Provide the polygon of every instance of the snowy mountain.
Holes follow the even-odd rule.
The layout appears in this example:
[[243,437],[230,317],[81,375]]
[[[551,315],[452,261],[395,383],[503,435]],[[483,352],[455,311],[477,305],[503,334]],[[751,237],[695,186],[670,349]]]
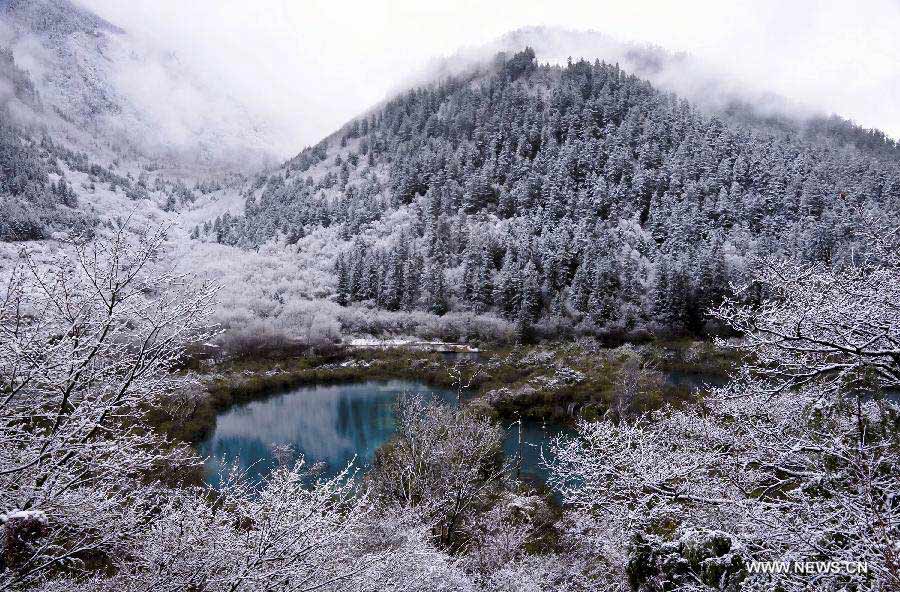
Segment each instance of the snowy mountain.
[[532,48],[514,54],[500,53],[485,66],[407,91],[292,159],[274,174],[259,177],[251,186],[244,216],[220,217],[194,229],[194,237],[248,248],[271,242],[315,246],[317,259],[330,259],[336,280],[332,298],[340,304],[442,314],[449,310],[495,315],[528,329],[535,324],[548,332],[577,331],[603,335],[632,335],[652,330],[700,333],[706,330],[704,313],[744,280],[754,258],[776,252],[788,257],[837,264],[866,248],[856,238],[876,220],[886,227],[897,222],[900,205],[900,173],[895,142],[839,119],[821,120],[818,127],[777,116],[765,117],[736,103],[720,114],[661,90],[617,65],[579,60],[560,65],[539,65]]
[[[425,85],[448,76],[460,76],[477,69],[492,60],[500,52],[511,55],[526,47],[533,48],[538,63],[565,66],[570,59],[600,60],[610,64],[617,64],[624,70],[650,82],[660,91],[675,93],[701,110],[737,124],[775,126],[819,140],[849,143],[872,150],[889,152],[900,158],[900,147],[886,138],[884,133],[876,129],[864,129],[843,118],[773,93],[758,81],[746,80],[688,53],[670,51],[660,46],[624,41],[598,31],[568,29],[559,27],[535,26],[514,30],[483,46],[463,48],[451,56],[435,60],[411,79],[410,87]],[[408,88],[396,89],[398,95]]]
[[103,155],[211,167],[257,165],[278,155],[285,145],[271,125],[225,91],[221,84],[201,72],[193,71],[173,53],[112,24],[66,0],[3,0],[0,4],[0,46],[10,49],[18,66],[30,74],[45,109],[38,120],[76,148]]

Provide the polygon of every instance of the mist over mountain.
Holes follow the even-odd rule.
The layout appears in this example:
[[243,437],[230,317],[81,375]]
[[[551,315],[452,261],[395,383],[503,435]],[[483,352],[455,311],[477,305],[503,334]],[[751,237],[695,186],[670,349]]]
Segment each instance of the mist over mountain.
[[451,56],[434,60],[408,82],[412,86],[426,84],[446,76],[461,75],[491,61],[498,52],[513,53],[530,46],[535,52],[537,62],[563,66],[571,59],[599,60],[619,65],[628,72],[649,81],[659,90],[675,93],[707,113],[733,120],[738,123],[775,125],[796,130],[821,139],[838,138],[842,141],[851,141],[871,147],[891,147],[890,137],[876,129],[864,129],[838,114],[830,113],[815,104],[800,102],[774,93],[764,87],[764,82],[747,80],[687,52],[672,52],[660,46],[623,41],[598,31],[568,29],[560,27],[536,26],[514,30],[486,45],[461,49]]
[[[249,169],[298,150],[301,140],[292,136],[297,126],[286,124],[285,118],[264,107],[257,97],[223,80],[220,69],[213,70],[182,47],[169,46],[141,30],[126,30],[67,0],[4,0],[0,6],[0,45],[11,50],[17,65],[29,74],[47,110],[32,121],[43,126],[51,126],[75,144],[107,157],[146,158],[184,164],[190,162],[210,167]],[[619,63],[624,69],[652,82],[658,89],[676,93],[709,113],[761,118],[786,125],[801,122],[816,133],[826,130],[824,135],[846,133],[847,123],[818,110],[815,106],[796,103],[729,73],[686,53],[673,53],[659,47],[622,41],[604,33],[545,26],[520,28],[482,46],[463,48],[450,57],[438,59],[397,88],[397,92],[488,64],[498,52],[513,53],[526,46],[534,48],[538,63],[565,64],[569,58]]]
[[0,45],[10,50],[18,66],[29,73],[45,111],[34,120],[77,147],[109,156],[214,166],[245,167],[259,165],[281,153],[277,130],[227,91],[219,81],[185,64],[177,54],[123,29],[66,0],[5,0],[0,6]]
[[141,46],[120,29],[70,2],[9,0],[0,6],[0,231],[0,241],[20,241],[93,236],[98,224],[124,219],[141,209],[143,222],[171,213],[177,204],[190,205],[196,197],[185,183],[208,192],[207,175],[214,174],[220,180],[240,171],[259,167],[272,157],[271,146],[252,118],[229,98],[216,98],[169,55],[163,63],[157,50],[141,53]]

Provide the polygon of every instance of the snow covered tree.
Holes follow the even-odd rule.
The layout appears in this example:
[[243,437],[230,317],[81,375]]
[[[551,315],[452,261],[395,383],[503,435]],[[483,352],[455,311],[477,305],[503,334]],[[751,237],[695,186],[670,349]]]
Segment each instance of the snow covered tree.
[[73,245],[73,259],[58,259],[48,272],[27,254],[11,276],[0,306],[0,372],[4,413],[0,422],[0,506],[10,515],[18,511],[38,512],[47,525],[17,558],[1,577],[10,585],[37,581],[50,572],[76,568],[87,560],[112,564],[130,550],[152,513],[158,479],[177,480],[179,472],[196,464],[195,456],[147,428],[142,418],[150,405],[161,404],[175,392],[188,387],[191,380],[171,371],[180,364],[186,344],[206,340],[213,287],[165,269],[158,270],[157,257],[166,235],[161,228],[132,239],[126,229],[118,229],[110,239]]
[[[701,529],[713,529],[724,550],[702,566],[683,559],[686,571],[666,575],[717,587],[741,583],[743,589],[834,590],[850,587],[887,590],[900,586],[900,564],[895,546],[900,530],[900,511],[893,497],[900,486],[900,447],[896,438],[897,404],[881,394],[899,388],[897,340],[900,322],[896,305],[900,280],[895,234],[870,238],[873,254],[840,269],[773,259],[760,262],[754,269],[754,280],[768,297],[760,305],[731,299],[713,312],[718,319],[745,334],[743,341],[722,343],[752,354],[728,386],[714,390],[693,407],[664,410],[633,421],[581,423],[576,440],[558,442],[552,482],[573,510],[571,533],[584,553],[598,558],[613,581],[637,577],[632,560],[647,561],[683,547]],[[866,562],[869,571],[807,574],[793,571],[777,574],[752,573],[747,568],[751,561],[813,561]],[[676,533],[669,539],[659,531]]]
[[371,493],[379,503],[419,516],[422,522],[431,528],[435,539],[442,547],[454,551],[459,550],[463,541],[461,533],[465,526],[498,490],[509,470],[502,449],[503,431],[486,418],[480,418],[470,409],[456,409],[435,403],[428,403],[418,398],[405,398],[398,403],[397,433],[392,441],[378,451],[367,479]]

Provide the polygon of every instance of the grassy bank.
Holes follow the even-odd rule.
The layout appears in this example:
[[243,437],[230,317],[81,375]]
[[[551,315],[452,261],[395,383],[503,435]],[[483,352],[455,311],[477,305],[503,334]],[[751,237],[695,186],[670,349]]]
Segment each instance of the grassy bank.
[[[474,391],[473,404],[498,417],[524,416],[567,423],[578,417],[591,418],[601,415],[611,408],[622,409],[623,373],[632,370],[631,379],[639,382],[637,398],[628,401],[628,411],[635,412],[656,407],[663,403],[689,400],[694,394],[691,376],[723,379],[734,360],[730,354],[707,343],[687,341],[604,348],[591,341],[493,349],[481,354],[478,359],[448,359],[440,354],[400,349],[337,349],[317,354],[263,356],[252,359],[235,359],[205,367],[200,374],[203,386],[177,416],[155,411],[150,420],[171,436],[181,441],[199,442],[214,429],[217,415],[232,406],[256,400],[300,386],[369,380],[407,379],[445,388],[456,388],[454,370]],[[680,383],[667,379],[675,374],[689,378]]]
[[[718,348],[709,343],[691,341],[667,342],[610,348],[601,347],[589,340],[575,343],[561,343],[495,352],[481,364],[481,374],[477,382],[482,403],[502,417],[522,416],[568,423],[578,417],[589,419],[598,417],[612,408],[621,413],[637,413],[658,407],[666,402],[675,404],[695,398],[695,387],[704,382],[724,383],[735,360],[732,353]],[[637,385],[629,395],[627,383]]]

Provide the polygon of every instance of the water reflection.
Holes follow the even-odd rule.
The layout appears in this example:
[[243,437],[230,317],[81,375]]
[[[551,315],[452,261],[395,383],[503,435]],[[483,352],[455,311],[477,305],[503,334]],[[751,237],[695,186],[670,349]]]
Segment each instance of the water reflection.
[[[324,476],[334,475],[356,458],[356,466],[364,468],[370,465],[376,450],[394,434],[394,404],[402,393],[416,393],[451,404],[456,404],[456,395],[452,391],[430,387],[420,383],[396,380],[304,387],[234,408],[220,415],[214,433],[198,447],[201,454],[209,457],[206,464],[208,484],[218,486],[222,469],[235,463],[256,481],[273,469],[276,463],[272,447],[290,446],[310,462],[325,462]],[[511,457],[521,450],[523,478],[541,479],[546,475],[540,464],[541,446],[546,454],[549,440],[560,430],[527,420],[523,425],[520,447],[517,424],[506,425],[507,435],[504,448]]]

